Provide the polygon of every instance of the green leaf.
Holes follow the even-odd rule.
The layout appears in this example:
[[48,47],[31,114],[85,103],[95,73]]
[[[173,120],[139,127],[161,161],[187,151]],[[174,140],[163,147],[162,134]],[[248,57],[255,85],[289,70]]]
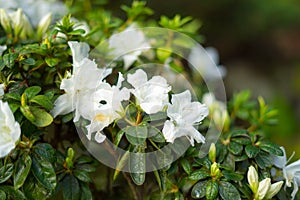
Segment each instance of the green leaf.
[[14,187],[10,186],[6,186],[6,185],[4,186],[0,186],[0,190],[1,190],[6,193],[6,197],[7,199],[18,200],[26,200],[25,195],[19,190],[15,190]]
[[26,180],[23,186],[24,192],[27,199],[34,200],[46,200],[46,198],[49,194],[49,191],[40,184],[31,173]]
[[138,147],[138,149],[136,153],[132,153],[129,155],[130,161],[130,174],[133,181],[136,185],[141,185],[144,183],[146,174],[145,175],[146,169],[146,159],[144,150],[143,148],[145,147]]
[[283,152],[278,145],[271,142],[269,142],[263,141],[265,142],[261,142],[260,146],[259,144],[260,149],[261,149],[271,154],[273,154],[279,156],[283,156]]
[[31,157],[27,154],[22,154],[18,159],[16,163],[16,166],[14,172],[14,187],[15,189],[19,189],[24,183],[30,171],[32,163]]
[[245,147],[245,151],[248,157],[250,158],[257,157],[255,156],[259,153],[260,149],[259,148],[253,145],[248,145]]
[[207,182],[206,189],[206,199],[209,200],[215,200],[218,195],[218,190],[219,186],[218,183],[212,180],[210,180]]
[[39,86],[31,86],[33,87],[29,87],[25,89],[24,94],[25,94],[27,99],[29,100],[33,98],[35,96],[41,91],[41,87]]
[[77,29],[75,30],[67,33],[70,35],[80,35],[85,34],[86,31],[83,29]]
[[231,137],[242,137],[240,136],[248,137],[248,131],[243,129],[239,129],[237,130],[233,130],[231,133]]
[[92,200],[92,194],[90,189],[88,185],[89,184],[83,183],[81,182],[80,184],[81,198],[79,199],[84,200]]
[[130,151],[126,151],[122,156],[118,162],[114,173],[113,180],[117,180],[116,179],[120,172],[123,168],[128,162],[129,157],[130,155]]
[[227,179],[225,180],[232,181],[239,181],[243,180],[243,175],[241,174],[236,173],[231,171],[223,170],[222,172],[223,176]]
[[45,62],[46,62],[48,66],[52,67],[56,66],[59,62],[60,60],[57,58],[45,58]]
[[87,172],[81,170],[75,169],[73,172],[74,176],[81,181],[84,182],[88,183],[92,181]]
[[148,130],[149,139],[153,140],[155,142],[160,143],[164,143],[165,141],[165,139],[163,135],[160,130],[152,126],[150,126],[149,125]]
[[251,139],[248,137],[234,137],[236,138],[231,138],[231,141],[235,142],[242,145],[246,145],[251,144]]
[[267,167],[271,167],[273,163],[272,160],[272,156],[268,153],[261,151],[255,158],[256,162],[261,169],[265,169]]
[[238,191],[233,185],[228,182],[222,181],[220,181],[219,190],[220,196],[225,200],[230,200],[234,199],[235,200],[239,200],[241,199],[240,195]]
[[47,160],[52,163],[55,162],[56,158],[55,155],[56,157],[56,151],[50,144],[46,143],[38,143],[40,144],[36,144],[33,148],[34,153],[39,156],[39,158],[46,160]]
[[32,172],[38,181],[46,188],[50,190],[54,190],[56,186],[56,175],[54,169],[52,165],[49,161],[45,160],[44,160],[37,155],[36,154],[32,154]]
[[23,105],[25,106],[21,106],[20,109],[21,113],[30,121],[32,122],[35,121],[35,117],[31,111],[29,106],[27,105]]
[[0,199],[2,200],[6,200],[6,193],[2,190],[0,190]]
[[63,184],[62,188],[64,200],[79,200],[81,195],[80,186],[78,180],[72,175],[68,175],[63,179],[62,186]]
[[210,177],[210,173],[206,170],[201,169],[197,170],[196,170],[191,173],[189,177],[189,179],[194,180],[198,180],[196,181],[200,180]]
[[8,68],[12,68],[13,64],[14,66],[15,61],[18,57],[19,55],[16,53],[7,53],[9,54],[5,54],[3,57],[3,61],[4,63]]
[[121,129],[116,135],[115,140],[114,138],[114,142],[115,146],[118,146],[125,132],[124,129]]
[[28,58],[21,61],[21,63],[25,65],[35,65],[35,60],[32,58]]
[[30,120],[32,123],[38,127],[45,127],[51,124],[53,120],[52,116],[49,113],[42,109],[31,106],[30,105],[30,110],[32,114],[35,118],[34,120]]
[[243,150],[243,146],[242,145],[235,142],[231,141],[228,147],[228,149],[231,153],[235,155],[239,155],[241,154]]
[[139,125],[137,126],[131,126],[127,128],[126,128],[125,132],[127,140],[132,144],[135,145],[139,145],[144,143],[147,137],[147,126],[145,125]]
[[186,172],[189,176],[192,170],[192,168],[188,160],[184,159],[183,159],[179,161],[181,162],[180,163],[185,172]]
[[204,197],[206,194],[206,186],[208,181],[201,181],[194,185],[193,190],[192,188],[191,194],[192,198],[196,199],[200,199]]
[[49,98],[43,95],[38,95],[34,97],[30,100],[30,102],[35,103],[43,107],[48,110],[50,110],[54,107],[53,106],[52,102],[48,99]]
[[17,101],[21,101],[21,95],[18,93],[13,92],[11,93],[7,93],[3,96],[6,98],[12,99]]
[[11,163],[9,163],[5,165],[0,168],[0,183],[3,183],[7,181],[13,174],[14,165]]

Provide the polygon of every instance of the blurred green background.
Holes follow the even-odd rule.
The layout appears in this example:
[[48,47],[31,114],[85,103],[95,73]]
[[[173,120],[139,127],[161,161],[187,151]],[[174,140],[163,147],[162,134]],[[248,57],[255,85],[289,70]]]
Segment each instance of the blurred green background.
[[[227,93],[229,97],[235,92],[245,89],[249,89],[252,93],[254,98],[260,95],[264,97],[268,103],[279,110],[279,125],[269,130],[269,134],[273,141],[286,147],[288,155],[296,151],[295,159],[300,157],[300,39],[300,0],[250,0],[246,1],[234,0],[158,0],[148,0],[147,5],[154,10],[154,15],[149,18],[159,19],[161,15],[172,17],[176,14],[183,16],[191,16],[201,21],[202,25],[199,33],[204,35],[204,47],[212,46],[218,49],[220,57],[220,61],[227,69],[227,75],[224,80]],[[130,5],[133,0],[77,0],[87,9],[93,5],[101,5],[107,10],[111,11],[113,15],[125,19],[125,13],[119,8],[123,4]],[[69,2],[74,0],[65,0]],[[91,9],[97,9],[95,6]]]
[[[288,154],[296,151],[296,158],[300,157],[300,0],[251,0],[247,1],[231,0],[167,0],[163,1],[159,0],[148,0],[147,5],[155,11],[154,16],[157,20],[161,15],[172,17],[176,14],[184,16],[191,16],[198,19],[203,23],[199,33],[205,36],[204,46],[212,46],[218,49],[220,56],[220,61],[227,69],[227,75],[225,78],[225,85],[228,96],[231,96],[233,92],[239,91],[245,89],[251,90],[253,97],[262,96],[277,109],[279,109],[279,125],[273,128],[269,131],[270,137],[279,144],[286,147]],[[119,8],[121,4],[125,4],[129,5],[132,1],[116,0],[108,1],[107,8],[112,9],[114,15],[124,18],[124,14]]]

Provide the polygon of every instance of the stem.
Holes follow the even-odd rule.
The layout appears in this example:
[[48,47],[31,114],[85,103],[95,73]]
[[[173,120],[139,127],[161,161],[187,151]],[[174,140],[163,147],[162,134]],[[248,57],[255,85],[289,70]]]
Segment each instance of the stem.
[[[135,186],[132,182],[131,178],[124,172],[122,172],[122,173],[128,184],[135,200],[140,200],[140,198],[138,196],[137,192],[135,188]],[[115,153],[115,152],[111,147],[106,140],[102,143],[106,146],[105,147],[109,152],[116,160],[118,159],[116,154]]]
[[132,193],[135,200],[140,200],[140,198],[138,197],[137,190],[136,192],[135,186],[132,182],[130,177],[129,177],[127,173],[123,172],[122,173],[128,184],[130,188]]

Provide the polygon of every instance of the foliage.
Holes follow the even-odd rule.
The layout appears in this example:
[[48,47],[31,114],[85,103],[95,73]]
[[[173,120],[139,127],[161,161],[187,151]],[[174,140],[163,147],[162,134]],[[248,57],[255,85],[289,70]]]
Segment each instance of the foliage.
[[[4,94],[2,100],[8,103],[16,121],[20,124],[22,134],[13,151],[0,160],[0,199],[51,199],[60,198],[73,200],[82,199],[86,200],[98,196],[114,198],[155,199],[257,199],[250,187],[247,176],[249,166],[254,166],[258,172],[259,180],[269,178],[274,182],[283,179],[280,168],[276,167],[273,162],[273,156],[284,156],[281,148],[267,138],[264,131],[266,127],[276,124],[277,111],[266,104],[262,97],[252,101],[249,91],[243,91],[235,94],[229,102],[225,117],[226,122],[224,127],[220,126],[211,113],[199,128],[201,131],[209,129],[209,120],[215,120],[214,127],[222,132],[220,137],[216,144],[212,144],[208,155],[204,157],[199,156],[201,144],[189,147],[179,159],[162,169],[149,173],[128,173],[103,167],[91,156],[87,154],[78,137],[74,125],[71,121],[73,117],[72,113],[56,117],[51,114],[57,100],[62,94],[60,87],[62,81],[69,78],[72,70],[72,52],[67,42],[73,41],[86,42],[93,48],[100,42],[109,38],[113,33],[122,31],[134,23],[144,26],[154,24],[145,18],[154,12],[146,6],[144,1],[133,1],[132,7],[122,6],[127,16],[127,20],[123,21],[101,8],[103,12],[87,10],[86,20],[90,28],[89,32],[80,27],[80,22],[73,21],[71,15],[65,16],[54,24],[47,27],[42,37],[34,34],[23,37],[22,32],[26,30],[26,24],[19,27],[9,25],[10,29],[5,29],[2,19],[0,30],[0,44],[7,47],[0,59],[0,81],[4,86]],[[127,125],[124,129],[116,130],[113,125],[104,130],[115,145],[132,152],[145,152],[162,147],[166,144],[166,140],[163,136],[163,131],[159,130],[160,120],[166,118],[166,112],[141,114],[141,106],[134,102],[130,102],[125,110],[124,117],[127,121]],[[191,17],[182,17],[177,15],[172,19],[163,16],[156,25],[181,32],[197,38],[201,38],[198,33],[199,23],[195,23]],[[171,68],[184,74],[193,73],[188,70],[185,62],[174,55],[161,56],[158,49],[149,61],[161,63],[165,63],[167,57],[174,57],[170,64]],[[274,199],[290,199],[291,190],[283,187]],[[143,158],[136,158],[131,165],[143,169],[146,164]],[[117,61],[113,75],[120,71],[126,72],[121,61]],[[79,17],[81,2],[77,2],[73,8],[74,16]],[[197,95],[200,100],[206,90],[206,86],[198,86],[201,93]],[[142,58],[131,65],[131,69],[147,58]],[[126,154],[119,160],[120,167],[127,158]],[[105,186],[101,187],[98,178],[105,180]],[[110,77],[107,81],[115,82],[115,78]],[[67,5],[74,6],[72,1],[67,1]],[[279,175],[271,174],[275,170]],[[150,133],[155,135],[147,138]],[[126,190],[132,190],[130,195]],[[34,31],[39,28],[33,27]],[[176,148],[171,150],[176,152]],[[154,122],[150,125],[149,121]]]

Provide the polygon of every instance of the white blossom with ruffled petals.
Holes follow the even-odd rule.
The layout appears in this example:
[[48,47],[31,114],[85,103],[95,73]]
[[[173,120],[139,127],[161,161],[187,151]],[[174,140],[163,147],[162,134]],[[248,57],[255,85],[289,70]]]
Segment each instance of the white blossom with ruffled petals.
[[300,185],[300,159],[290,164],[288,164],[291,158],[287,160],[286,152],[285,151],[284,147],[280,147],[283,152],[283,156],[274,156],[274,160],[273,162],[275,166],[281,169],[282,169],[283,175],[285,179],[285,184],[287,187],[291,187],[293,183],[293,191],[291,195],[292,197],[292,199],[294,199],[299,189]]
[[87,126],[88,134],[87,136],[90,140],[92,133],[96,132],[95,139],[99,144],[104,141],[106,137],[101,132],[104,128],[108,126],[117,119],[123,116],[119,114],[124,112],[121,102],[129,99],[130,93],[126,87],[121,89],[122,83],[124,80],[123,76],[120,72],[117,85],[112,86],[106,82],[102,82],[99,86],[97,90],[94,95],[95,102],[93,115],[91,118],[91,124]]
[[190,91],[186,90],[186,91],[179,94],[173,94],[171,100],[172,104],[169,104],[167,110],[167,115],[170,119],[165,122],[162,132],[167,142],[173,143],[175,139],[184,136],[188,138],[192,146],[194,146],[194,139],[198,143],[202,142],[203,143],[205,142],[205,138],[194,126],[200,123],[208,114],[208,110],[207,106],[198,102],[191,102],[191,95]]
[[73,74],[63,79],[61,83],[60,89],[66,93],[62,95],[55,101],[53,111],[52,109],[51,114],[55,117],[58,115],[63,115],[75,111],[74,122],[78,121],[81,116],[87,120],[93,110],[91,107],[91,98],[93,94],[96,90],[99,85],[104,78],[111,73],[111,69],[102,69],[98,68],[95,62],[87,58],[87,47],[85,43],[69,43],[73,54]]
[[163,109],[168,103],[168,93],[171,89],[171,86],[168,85],[167,80],[160,76],[153,76],[149,81],[146,72],[141,69],[137,69],[134,74],[128,74],[127,79],[127,81],[135,88],[130,90],[132,94],[136,97],[137,103],[147,114],[151,114],[156,113],[163,110]]
[[122,32],[117,34],[112,35],[108,40],[109,46],[112,50],[111,54],[118,57],[120,56],[123,58],[124,62],[124,68],[127,69],[137,60],[138,56],[140,56],[145,49],[150,48],[150,44],[147,41],[142,31],[137,30],[135,24],[133,24],[127,28]]
[[1,100],[0,101],[0,158],[4,157],[10,153],[15,147],[16,143],[19,139],[21,134],[21,131],[19,123],[15,121],[14,115],[13,114],[9,107],[8,103]]

